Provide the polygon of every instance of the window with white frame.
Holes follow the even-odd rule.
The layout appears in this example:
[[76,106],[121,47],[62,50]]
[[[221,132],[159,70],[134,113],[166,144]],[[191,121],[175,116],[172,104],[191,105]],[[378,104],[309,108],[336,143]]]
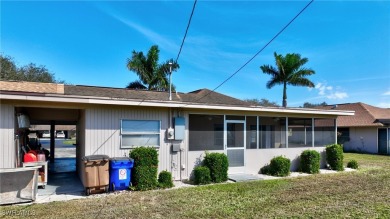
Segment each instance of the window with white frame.
[[123,119],[121,122],[121,148],[131,148],[141,146],[147,146],[160,147],[160,120],[127,120]]

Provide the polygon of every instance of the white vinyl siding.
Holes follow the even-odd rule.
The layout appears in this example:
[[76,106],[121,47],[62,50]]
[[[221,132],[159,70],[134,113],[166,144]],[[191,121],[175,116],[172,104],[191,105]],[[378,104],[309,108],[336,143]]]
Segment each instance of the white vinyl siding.
[[161,121],[160,128],[160,147],[158,148],[159,160],[159,171],[166,170],[171,171],[171,165],[170,144],[164,138],[165,131],[168,127],[168,109],[155,108],[151,107],[146,108],[142,107],[114,107],[110,106],[104,107],[100,106],[98,107],[85,109],[85,151],[85,155],[93,155],[100,154],[107,155],[111,157],[118,157],[129,156],[130,149],[121,148],[121,119],[132,120],[157,120]]
[[5,104],[0,104],[0,153],[2,158],[0,161],[0,168],[14,168],[15,166],[15,146],[14,133],[15,121],[14,106]]

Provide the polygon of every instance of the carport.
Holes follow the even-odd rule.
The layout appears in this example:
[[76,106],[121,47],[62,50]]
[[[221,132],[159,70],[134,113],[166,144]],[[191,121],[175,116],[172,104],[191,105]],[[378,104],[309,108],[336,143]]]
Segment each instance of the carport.
[[[16,106],[15,111],[16,115],[22,114],[27,115],[30,121],[30,125],[50,125],[50,163],[54,163],[55,159],[55,141],[55,125],[75,125],[77,133],[76,136],[76,145],[80,137],[79,132],[77,127],[81,109],[54,108],[44,107],[20,106]],[[79,157],[76,149],[76,160]]]

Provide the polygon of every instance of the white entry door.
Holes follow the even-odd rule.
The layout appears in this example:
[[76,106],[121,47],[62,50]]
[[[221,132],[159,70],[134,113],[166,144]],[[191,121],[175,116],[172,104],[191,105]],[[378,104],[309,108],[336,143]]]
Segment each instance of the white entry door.
[[229,173],[239,173],[245,171],[245,145],[246,139],[245,132],[245,121],[241,121],[225,120],[224,137],[224,141],[225,149],[229,162]]

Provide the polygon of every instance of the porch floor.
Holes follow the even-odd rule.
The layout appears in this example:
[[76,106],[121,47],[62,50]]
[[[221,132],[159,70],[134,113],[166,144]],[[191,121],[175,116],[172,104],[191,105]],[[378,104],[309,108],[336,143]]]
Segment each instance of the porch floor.
[[49,174],[48,183],[45,187],[45,189],[38,187],[38,191],[37,198],[35,203],[41,203],[55,201],[61,201],[81,198],[85,198],[84,187],[75,171],[68,173],[63,173]]
[[42,203],[54,201],[62,201],[82,198],[86,197],[84,191],[84,187],[78,176],[76,172],[76,158],[55,158],[55,163],[49,163],[49,169],[48,180],[47,184],[44,189],[42,187],[38,187],[38,191],[37,198],[35,203]]

